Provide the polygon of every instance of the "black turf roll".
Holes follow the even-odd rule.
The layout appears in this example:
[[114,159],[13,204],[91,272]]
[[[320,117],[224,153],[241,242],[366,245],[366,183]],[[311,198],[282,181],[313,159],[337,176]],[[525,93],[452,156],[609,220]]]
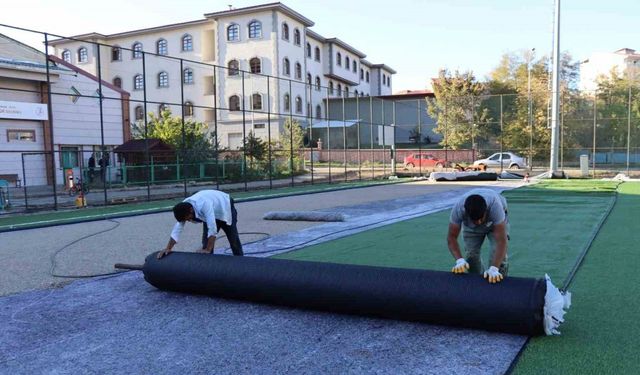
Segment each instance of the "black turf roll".
[[155,253],[148,256],[143,269],[145,280],[159,289],[178,292],[202,294],[219,297],[302,308],[414,321],[527,335],[543,335],[543,312],[546,283],[543,279],[508,277],[498,284],[490,284],[479,275],[455,275],[448,272],[273,259],[174,252],[158,261]]

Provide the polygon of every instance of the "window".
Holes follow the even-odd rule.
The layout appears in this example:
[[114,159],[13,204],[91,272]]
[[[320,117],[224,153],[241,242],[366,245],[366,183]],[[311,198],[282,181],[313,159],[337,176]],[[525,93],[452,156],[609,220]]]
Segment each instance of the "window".
[[363,80],[364,78],[364,71],[361,67],[360,72],[360,80]]
[[113,48],[112,46],[111,56],[111,60],[114,61],[121,61],[121,51],[120,47],[116,46],[114,46]]
[[321,80],[319,76],[316,76],[315,80],[316,90],[319,91],[321,90]]
[[183,83],[186,84],[192,84],[194,83],[194,79],[193,70],[190,68],[185,68],[183,72]]
[[311,47],[310,43],[306,43],[306,54],[308,58],[311,58],[312,56]]
[[301,35],[299,29],[296,28],[294,31],[294,44],[300,46],[301,42]]
[[159,114],[161,114],[166,111],[170,111],[170,107],[166,104],[165,103],[161,103],[158,108],[159,112]]
[[283,39],[288,41],[289,39],[289,27],[287,23],[283,23],[282,26],[282,37]]
[[70,63],[71,61],[71,54],[69,50],[64,50],[61,55],[63,60],[66,62]]
[[300,63],[296,63],[295,66],[295,78],[301,80],[302,78],[302,68]]
[[350,68],[350,60],[348,56],[346,56],[345,59],[345,67],[348,71]]
[[239,75],[239,64],[238,60],[230,60],[228,63],[228,75],[231,76],[235,76]]
[[342,64],[342,57],[341,53],[338,52],[336,55],[336,64],[339,66],[343,65]]
[[258,93],[254,93],[252,96],[252,109],[255,110],[261,110],[263,109],[262,100],[262,95]]
[[138,43],[134,43],[132,47],[132,58],[134,59],[138,59],[142,58],[142,54],[143,48],[142,44],[137,42]]
[[330,81],[329,84],[329,94],[332,95],[333,95],[334,91],[334,85],[332,81]]
[[366,82],[369,82],[370,80],[370,75],[368,71],[366,73]]
[[193,51],[193,39],[191,35],[187,34],[182,37],[182,51],[185,52],[189,51]]
[[382,76],[382,81],[383,85],[386,85],[386,76],[384,73]]
[[356,97],[358,97],[358,92],[359,91],[355,90],[354,95]]
[[310,73],[308,73],[307,76],[307,83],[310,87],[312,84],[312,77]]
[[249,64],[251,73],[261,73],[261,61],[260,59],[256,57],[251,59]]
[[86,47],[82,47],[78,49],[78,63],[87,63],[88,61],[88,51]]
[[353,64],[352,69],[353,73],[357,73],[357,62],[355,61],[353,61]]
[[143,106],[139,106],[141,105],[135,107],[135,119],[136,121],[141,120],[143,120],[144,116],[144,111]]
[[168,73],[166,72],[160,72],[158,75],[158,87],[168,87],[169,85]]
[[194,112],[194,110],[193,103],[189,101],[186,101],[183,106],[183,112],[184,116],[189,116],[189,117],[193,116]]
[[387,79],[387,86],[389,86],[390,88],[391,79],[390,75]]
[[290,63],[288,59],[289,58],[284,58],[283,63],[283,74],[289,76],[290,74]]
[[166,40],[165,39],[161,39],[157,41],[157,54],[162,55],[167,55],[168,53],[168,44]]
[[262,37],[262,32],[261,23],[258,21],[251,21],[248,26],[248,30],[249,38],[253,39]]
[[61,164],[63,168],[77,168],[79,165],[78,151],[78,147],[72,147],[66,146],[68,147],[60,146],[60,152]]
[[24,130],[9,129],[7,132],[7,142],[15,141],[36,142],[35,130]]
[[240,36],[239,34],[240,28],[238,24],[231,24],[231,25],[227,27],[227,41],[238,41],[240,40]]
[[283,98],[284,102],[284,111],[288,112],[289,110],[290,112],[290,95],[287,93],[285,93]]
[[119,77],[115,77],[113,80],[113,85],[119,88],[122,88],[122,79]]
[[307,107],[306,105],[307,110],[307,114],[312,115],[312,106],[310,102],[307,102]]
[[254,124],[253,128],[256,129],[265,129],[265,124],[263,123],[259,123],[261,124]]
[[229,99],[229,110],[232,111],[240,111],[240,99],[238,95],[232,95]]
[[297,96],[295,100],[295,103],[296,113],[302,113],[302,100],[300,96]]
[[342,88],[341,84],[338,84],[337,87],[337,91],[339,96],[342,96]]
[[140,74],[138,74],[134,76],[134,90],[143,90],[144,88],[144,80],[142,75]]
[[316,119],[321,119],[322,117],[322,109],[321,105],[316,105]]
[[315,49],[315,54],[314,58],[316,61],[320,61],[320,49],[321,48],[317,47]]
[[347,86],[345,86],[345,95],[348,99],[349,95],[349,87]]

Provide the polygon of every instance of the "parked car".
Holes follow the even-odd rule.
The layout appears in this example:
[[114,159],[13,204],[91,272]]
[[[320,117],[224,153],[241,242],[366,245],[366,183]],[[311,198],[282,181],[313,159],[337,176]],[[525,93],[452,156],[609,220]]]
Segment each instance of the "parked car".
[[499,168],[502,165],[503,168],[514,168],[512,169],[526,168],[526,159],[511,152],[504,152],[502,153],[495,153],[487,158],[474,161],[473,166],[480,166],[495,167]]
[[411,169],[420,167],[427,168],[441,168],[445,166],[445,161],[437,158],[430,154],[422,153],[414,153],[416,154],[411,154],[405,157],[403,162],[405,169]]

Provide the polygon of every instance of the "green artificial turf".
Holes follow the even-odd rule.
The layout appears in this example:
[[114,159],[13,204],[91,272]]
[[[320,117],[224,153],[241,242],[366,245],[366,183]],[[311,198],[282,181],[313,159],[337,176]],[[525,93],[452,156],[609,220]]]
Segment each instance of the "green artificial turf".
[[[510,234],[509,251],[510,275],[529,277],[543,277],[547,272],[557,284],[561,284],[571,268],[612,201],[615,184],[610,182],[593,189],[582,181],[576,181],[565,190],[546,188],[555,182],[505,192],[509,207]],[[279,255],[280,258],[408,268],[422,268],[446,271],[452,268],[454,261],[447,248],[446,237],[450,211],[446,210],[438,213],[400,222],[339,239],[312,246],[290,253]],[[489,252],[487,240],[482,251],[486,261]]]
[[637,320],[640,315],[640,301],[638,297],[640,286],[640,274],[638,270],[638,251],[640,247],[640,183],[626,182],[620,186],[617,203],[595,240],[569,289],[573,294],[573,304],[566,317],[566,324],[562,326],[562,336],[533,338],[523,353],[515,368],[514,374],[640,374],[640,363],[636,357],[640,346],[640,325]]
[[[59,225],[113,217],[169,211],[177,202],[182,201],[182,197],[173,199],[108,206],[89,207],[81,209],[72,209],[31,214],[13,215],[0,218],[0,232],[15,229],[35,228],[45,225]],[[267,190],[257,190],[245,192],[232,192],[231,194],[237,202],[258,199],[264,199],[298,194],[315,193],[352,188],[407,182],[412,179],[399,179],[395,180],[374,180],[333,183],[326,183],[282,188]]]

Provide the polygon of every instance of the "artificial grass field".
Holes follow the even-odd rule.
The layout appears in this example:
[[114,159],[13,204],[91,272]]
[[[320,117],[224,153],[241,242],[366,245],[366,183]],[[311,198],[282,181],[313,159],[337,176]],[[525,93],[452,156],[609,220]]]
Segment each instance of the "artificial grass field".
[[[0,232],[18,229],[38,228],[42,226],[66,224],[144,214],[169,211],[176,203],[180,202],[185,198],[175,198],[162,200],[120,205],[100,206],[47,212],[24,215],[13,215],[5,217],[0,217]],[[371,180],[334,183],[324,183],[264,190],[243,191],[229,193],[238,202],[261,199],[275,198],[284,196],[323,192],[387,184],[404,183],[412,180],[407,178],[394,180]],[[203,187],[197,190],[212,189],[212,187]],[[89,202],[91,197],[96,195],[88,195]]]
[[[561,328],[562,336],[536,338],[531,341],[515,367],[516,374],[581,374],[586,373],[639,374],[640,367],[633,357],[640,343],[640,326],[634,321],[640,307],[636,297],[640,278],[635,270],[637,262],[636,254],[640,241],[640,183],[625,183],[620,186],[619,199],[598,235],[569,289],[573,294],[573,305],[566,316],[566,322]],[[617,182],[580,180],[549,180],[535,185],[505,192],[508,201],[511,226],[509,248],[510,276],[543,277],[547,272],[557,286],[561,286],[614,201]],[[449,210],[383,227],[277,256],[281,258],[411,268],[422,268],[449,271],[454,262],[447,249],[446,240]],[[483,253],[486,257],[488,250],[486,245]]]

